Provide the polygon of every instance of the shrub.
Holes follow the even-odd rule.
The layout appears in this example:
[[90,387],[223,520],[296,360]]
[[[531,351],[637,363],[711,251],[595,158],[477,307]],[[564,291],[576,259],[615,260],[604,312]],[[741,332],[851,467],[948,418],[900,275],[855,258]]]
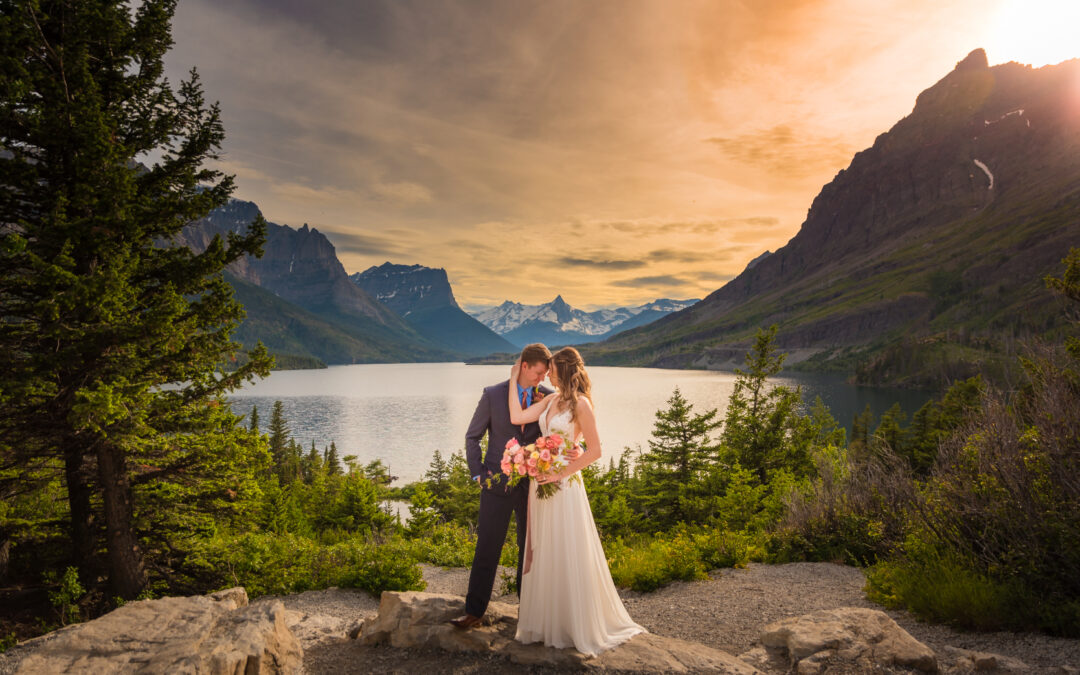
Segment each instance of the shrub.
[[673,539],[638,537],[628,543],[619,537],[609,543],[607,555],[612,578],[616,585],[639,591],[652,591],[676,579],[689,581],[707,579],[706,567],[691,536],[680,532]]
[[383,540],[354,536],[330,545],[322,545],[309,538],[288,534],[249,533],[238,536],[219,536],[203,542],[196,553],[188,559],[188,565],[205,571],[212,587],[243,586],[251,597],[292,593],[333,586],[361,588],[375,594],[385,590],[423,590],[424,584],[415,555],[407,543],[399,539]]
[[[475,553],[476,539],[466,528],[454,523],[442,523],[434,526],[424,537],[413,541],[414,549],[414,555],[417,560],[444,567],[470,567]],[[516,565],[516,546],[514,560]]]
[[385,590],[396,591],[422,591],[426,586],[421,571],[409,551],[406,543],[399,540],[380,543],[376,542],[352,540],[333,547],[329,554],[342,565],[336,585],[343,587],[359,588],[376,595]]
[[699,558],[707,570],[723,568],[745,568],[750,561],[761,561],[764,557],[764,549],[754,537],[746,533],[714,529],[693,535],[694,544],[698,551]]

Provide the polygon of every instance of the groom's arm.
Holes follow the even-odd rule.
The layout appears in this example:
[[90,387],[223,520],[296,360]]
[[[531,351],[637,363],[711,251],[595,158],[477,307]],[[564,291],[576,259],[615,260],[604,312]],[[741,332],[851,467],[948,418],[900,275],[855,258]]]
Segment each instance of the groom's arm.
[[466,458],[471,477],[482,477],[484,472],[481,441],[490,428],[491,416],[491,408],[488,390],[484,389],[466,433],[465,443],[466,447]]

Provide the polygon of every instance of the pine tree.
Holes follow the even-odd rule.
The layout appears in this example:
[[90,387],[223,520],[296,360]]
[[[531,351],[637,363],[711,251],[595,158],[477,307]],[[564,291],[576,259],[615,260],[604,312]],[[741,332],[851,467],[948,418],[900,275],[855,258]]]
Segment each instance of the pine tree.
[[869,404],[867,404],[863,412],[853,418],[852,435],[852,439],[849,445],[849,450],[851,457],[857,461],[865,461],[868,457],[870,451],[872,438],[870,430],[873,424],[874,416]]
[[801,389],[770,385],[769,379],[780,373],[786,354],[777,354],[774,343],[777,326],[773,325],[768,330],[757,330],[754,345],[745,357],[746,369],[736,369],[737,379],[727,408],[721,442],[728,460],[754,472],[760,484],[768,483],[770,471],[785,469],[802,476],[812,470],[809,444],[796,442],[802,417],[799,410],[802,400]]
[[250,424],[249,428],[251,432],[258,433],[259,431],[259,418],[257,406],[253,405],[251,414],[250,419]]
[[339,461],[337,448],[335,442],[331,441],[329,448],[326,453],[324,465],[325,463],[327,474],[333,476],[342,474],[342,469]]
[[876,452],[887,450],[893,453],[901,455],[909,454],[904,444],[905,436],[901,426],[906,417],[899,403],[895,403],[882,416],[873,437],[873,444]]
[[442,458],[440,450],[436,449],[433,453],[432,459],[428,469],[425,474],[428,489],[436,499],[445,497],[448,488],[449,468],[447,464]]
[[269,448],[273,465],[275,471],[281,471],[286,464],[288,447],[291,440],[289,430],[283,412],[283,403],[277,399],[273,404],[268,432],[269,440]]
[[[69,504],[72,554],[85,579],[93,579],[99,532],[104,532],[109,580],[116,595],[134,598],[147,583],[146,564],[137,526],[143,489],[167,480],[197,491],[191,481],[213,457],[205,436],[226,428],[225,441],[257,453],[257,440],[234,433],[238,419],[226,412],[224,395],[256,374],[266,373],[271,362],[260,345],[238,370],[226,373],[219,367],[239,349],[230,336],[243,314],[222,274],[224,267],[248,254],[259,254],[266,227],[260,218],[245,233],[214,240],[200,255],[171,242],[185,224],[224,204],[233,188],[232,178],[202,165],[215,158],[224,136],[217,105],[206,105],[196,71],[174,91],[163,76],[163,57],[171,45],[170,26],[176,0],[29,0],[0,5],[0,186],[0,254],[3,260],[0,300],[0,468],[16,467],[18,481],[45,467],[62,466]],[[150,167],[138,164],[158,157]]]
[[710,433],[720,426],[715,409],[699,414],[693,414],[693,407],[676,388],[668,403],[668,409],[657,411],[652,436],[648,441],[649,449],[640,456],[638,464],[640,487],[637,497],[642,507],[656,527],[663,528],[679,522],[694,522],[705,517],[708,508],[699,502],[701,481],[707,468],[715,459],[718,448],[710,438]]

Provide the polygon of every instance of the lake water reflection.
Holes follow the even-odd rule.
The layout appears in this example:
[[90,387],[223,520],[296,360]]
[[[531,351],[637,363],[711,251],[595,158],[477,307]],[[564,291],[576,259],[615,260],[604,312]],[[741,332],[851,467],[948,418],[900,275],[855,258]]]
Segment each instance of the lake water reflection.
[[[464,448],[464,434],[483,388],[508,378],[509,366],[467,366],[461,363],[373,364],[337,366],[319,370],[277,371],[233,394],[232,401],[235,412],[246,415],[256,405],[265,432],[274,400],[281,400],[292,436],[306,447],[313,441],[320,450],[334,440],[341,456],[353,453],[362,463],[381,458],[399,479],[398,485],[421,478],[437,448],[445,456]],[[725,409],[736,378],[731,372],[594,367],[589,369],[605,457],[619,456],[627,448],[646,447],[656,415],[677,386],[698,412],[713,408]],[[853,416],[868,404],[877,416],[898,401],[909,415],[930,397],[928,393],[850,386],[835,376],[787,374],[776,381],[791,386],[802,385],[807,402],[819,394],[840,422],[849,428]]]

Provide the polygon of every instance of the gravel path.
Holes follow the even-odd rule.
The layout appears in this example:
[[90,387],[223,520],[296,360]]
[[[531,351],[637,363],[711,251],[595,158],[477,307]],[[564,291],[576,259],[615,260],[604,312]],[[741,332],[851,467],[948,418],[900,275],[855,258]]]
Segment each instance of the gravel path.
[[[863,607],[881,609],[864,598],[865,578],[861,569],[828,563],[797,563],[784,565],[751,564],[747,569],[715,571],[706,582],[676,582],[652,593],[620,592],[631,617],[653,633],[698,642],[738,655],[753,647],[763,626],[779,619],[837,607]],[[314,675],[325,673],[396,672],[406,673],[549,672],[542,669],[520,667],[503,661],[435,651],[361,647],[356,641],[335,639],[305,646],[305,667]],[[1017,658],[1036,668],[1080,667],[1080,641],[1033,634],[997,633],[960,633],[943,626],[923,624],[907,613],[888,610],[888,614],[907,631],[940,654],[945,646],[995,653]],[[288,609],[315,614],[330,614],[352,622],[376,614],[377,601],[364,593],[339,588],[281,597]],[[469,569],[445,569],[423,565],[428,592],[465,594]],[[493,599],[516,604],[516,595],[497,596]]]

